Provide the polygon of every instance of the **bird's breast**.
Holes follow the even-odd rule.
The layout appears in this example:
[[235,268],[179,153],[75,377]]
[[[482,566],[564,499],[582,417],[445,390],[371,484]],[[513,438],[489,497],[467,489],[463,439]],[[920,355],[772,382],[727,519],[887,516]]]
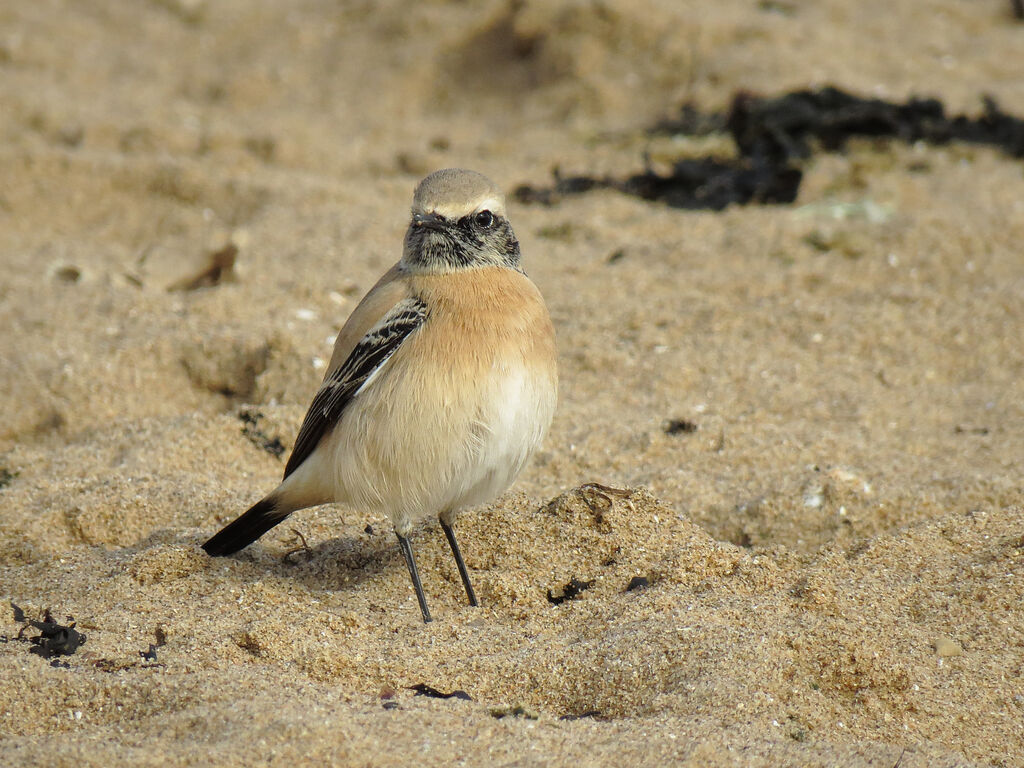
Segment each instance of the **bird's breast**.
[[338,498],[358,504],[412,517],[485,502],[509,486],[544,437],[553,415],[557,394],[554,338],[548,313],[537,289],[524,275],[507,269],[491,268],[434,279],[426,276],[410,280],[412,292],[427,304],[427,319],[400,347],[372,383],[353,402],[335,432]]

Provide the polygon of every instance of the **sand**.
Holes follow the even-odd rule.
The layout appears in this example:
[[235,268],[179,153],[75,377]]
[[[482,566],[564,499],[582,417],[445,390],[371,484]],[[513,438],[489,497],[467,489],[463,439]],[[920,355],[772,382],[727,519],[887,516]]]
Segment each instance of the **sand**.
[[[434,623],[424,626],[388,521],[332,505],[300,513],[235,558],[212,560],[198,545],[277,483],[294,436],[341,323],[376,277],[397,259],[414,183],[437,166],[475,167],[509,190],[563,173],[622,174],[730,148],[727,138],[650,137],[645,130],[687,101],[720,110],[740,88],[771,94],[830,83],[871,96],[938,96],[951,112],[978,113],[983,92],[1024,116],[1023,29],[1003,2],[689,2],[259,3],[158,0],[152,2],[6,4],[0,11],[0,383],[0,745],[8,765],[796,765],[897,766],[1024,765],[1024,164],[990,148],[854,141],[845,152],[813,156],[796,204],[688,213],[605,190],[544,206],[510,204],[527,269],[546,297],[557,329],[562,382],[558,414],[543,449],[508,495],[459,517],[459,536],[483,607],[470,609],[437,524],[421,527],[414,538]],[[37,621],[46,609],[88,637],[72,656],[35,656],[9,600]],[[228,241],[238,246],[235,267],[212,286],[183,288]],[[575,598],[552,604],[572,580],[592,584]],[[468,699],[414,695],[418,683]],[[691,422],[697,430],[665,431],[671,419]]]

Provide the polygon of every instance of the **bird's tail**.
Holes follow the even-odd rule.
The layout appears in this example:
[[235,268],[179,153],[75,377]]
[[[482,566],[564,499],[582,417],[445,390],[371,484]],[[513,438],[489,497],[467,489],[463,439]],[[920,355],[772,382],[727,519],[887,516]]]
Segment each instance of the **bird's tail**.
[[232,554],[246,547],[285,519],[289,515],[289,510],[279,510],[275,498],[267,497],[260,501],[212,537],[203,545],[203,549],[212,556],[223,556]]

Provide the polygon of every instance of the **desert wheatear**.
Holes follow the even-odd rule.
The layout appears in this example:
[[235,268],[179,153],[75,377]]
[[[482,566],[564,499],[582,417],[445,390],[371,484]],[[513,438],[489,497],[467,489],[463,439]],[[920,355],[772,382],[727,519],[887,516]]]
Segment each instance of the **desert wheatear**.
[[336,501],[364,511],[388,514],[393,523],[425,622],[431,619],[408,537],[416,521],[436,513],[454,556],[470,605],[478,604],[452,528],[458,509],[491,500],[511,484],[545,436],[555,409],[557,389],[556,349],[550,317],[539,291],[522,270],[518,242],[507,219],[503,194],[489,179],[476,172],[449,168],[428,175],[416,188],[402,257],[360,302],[339,333],[327,372],[302,424],[280,485],[203,545],[210,555],[229,555],[248,545],[297,510]]

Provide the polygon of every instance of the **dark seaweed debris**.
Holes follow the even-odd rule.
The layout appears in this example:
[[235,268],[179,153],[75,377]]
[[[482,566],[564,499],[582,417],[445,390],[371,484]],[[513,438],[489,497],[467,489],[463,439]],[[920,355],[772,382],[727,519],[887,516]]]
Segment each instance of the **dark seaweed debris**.
[[163,629],[162,625],[158,624],[155,629],[154,633],[156,642],[149,644],[148,650],[144,651],[138,651],[139,656],[144,662],[155,663],[158,661],[157,654],[157,650],[166,644],[166,634]]
[[444,693],[433,687],[424,683],[419,683],[409,687],[409,690],[413,690],[415,696],[426,696],[432,698],[446,699],[453,698],[463,700],[472,701],[471,695],[462,690],[455,690],[449,693]]
[[841,151],[849,139],[857,137],[893,138],[908,143],[921,141],[939,145],[955,141],[995,146],[1014,158],[1024,158],[1024,121],[1005,113],[991,97],[983,96],[983,114],[975,119],[962,115],[951,118],[946,116],[943,104],[938,99],[913,97],[904,103],[895,103],[873,98],[864,99],[831,86],[815,91],[805,90],[793,92],[777,98],[762,98],[742,92],[735,97],[726,125],[742,156],[780,161],[809,157],[813,153],[812,140],[818,142],[825,151]]
[[259,422],[263,419],[263,414],[256,409],[244,408],[239,412],[238,417],[243,423],[243,435],[254,445],[276,458],[281,458],[286,449],[279,437],[268,437],[259,426]]
[[[15,639],[32,644],[29,652],[48,660],[55,656],[70,656],[81,646],[85,644],[87,637],[75,629],[76,623],[72,617],[68,617],[69,625],[62,625],[54,620],[49,609],[45,610],[42,621],[28,619],[20,607],[11,602],[15,621],[25,623]],[[38,630],[40,635],[33,637],[25,637],[25,632],[31,628]]]
[[627,592],[643,589],[649,586],[650,580],[644,576],[634,576],[629,582],[626,587]]
[[975,118],[960,115],[950,118],[938,99],[912,98],[903,103],[861,98],[831,86],[816,90],[800,90],[769,99],[743,92],[737,94],[728,113],[702,113],[692,105],[683,106],[678,119],[657,123],[650,134],[706,135],[728,131],[738,149],[736,158],[703,157],[679,159],[666,176],[649,169],[623,179],[562,175],[557,167],[553,172],[554,182],[550,187],[519,186],[513,193],[518,202],[552,205],[562,197],[602,189],[611,189],[678,208],[720,210],[731,204],[786,204],[795,201],[803,175],[799,164],[817,150],[842,151],[849,139],[857,137],[891,138],[902,141],[941,144],[957,141],[998,147],[1011,157],[1024,159],[1024,120],[1003,112],[991,97],[983,97],[983,113]]
[[747,204],[751,203],[774,204],[794,202],[802,177],[802,171],[791,166],[752,161],[745,158],[734,160],[711,158],[688,159],[676,162],[671,173],[665,177],[650,169],[622,180],[582,176],[562,177],[556,168],[554,184],[551,188],[538,188],[525,185],[518,187],[513,194],[518,202],[552,205],[564,196],[600,189],[612,189],[650,201],[659,201],[676,208],[721,210],[732,203]]
[[663,426],[663,431],[667,434],[672,435],[684,433],[689,434],[698,431],[699,427],[696,423],[685,419],[668,419]]
[[586,581],[579,580],[574,577],[560,589],[560,593],[555,596],[549,588],[547,591],[547,601],[553,605],[559,605],[565,601],[577,599],[581,593],[593,586],[594,580]]

